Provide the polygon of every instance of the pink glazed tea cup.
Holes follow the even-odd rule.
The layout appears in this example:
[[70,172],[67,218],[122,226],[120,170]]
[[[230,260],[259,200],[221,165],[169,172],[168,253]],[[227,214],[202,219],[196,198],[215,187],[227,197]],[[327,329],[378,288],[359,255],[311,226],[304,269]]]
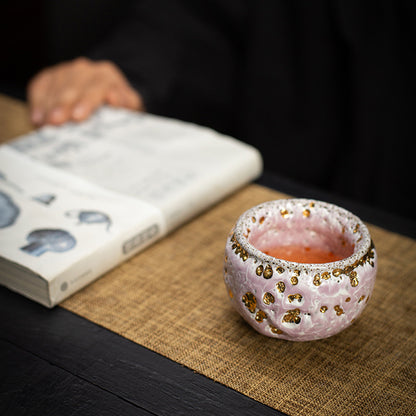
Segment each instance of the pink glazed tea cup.
[[[377,269],[377,255],[368,230],[359,218],[342,208],[325,202],[303,199],[282,199],[261,204],[250,209],[240,216],[228,237],[225,250],[224,279],[231,302],[240,315],[257,331],[266,336],[295,341],[311,341],[329,337],[338,333],[352,324],[365,308],[374,287]],[[294,247],[304,258],[298,260],[277,258],[275,252],[290,253]],[[314,253],[326,255],[322,259],[305,262]],[[325,258],[330,261],[321,262]]]

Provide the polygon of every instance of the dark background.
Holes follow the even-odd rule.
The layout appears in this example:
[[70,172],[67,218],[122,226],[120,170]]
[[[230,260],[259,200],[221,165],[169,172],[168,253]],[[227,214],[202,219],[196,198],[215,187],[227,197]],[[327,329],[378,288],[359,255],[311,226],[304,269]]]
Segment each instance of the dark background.
[[61,61],[84,55],[108,34],[123,18],[131,0],[38,0],[1,0],[0,5],[0,32],[1,40],[0,91],[24,100],[26,85],[30,78],[42,68]]
[[[26,86],[31,77],[44,67],[79,56],[86,55],[108,36],[126,16],[129,4],[135,0],[64,0],[60,1],[52,0],[3,0],[0,4],[0,31],[1,39],[0,92],[22,99],[26,98]],[[399,212],[390,207],[379,210],[393,216],[398,222],[402,217],[411,221],[416,229],[416,223],[414,210],[403,211]],[[279,189],[285,193],[294,186],[290,178],[279,178]],[[403,173],[400,179],[407,182],[410,190],[413,186],[415,176],[409,177]],[[316,192],[311,186],[310,197],[316,197]],[[403,200],[408,201],[410,196],[403,195]],[[290,183],[288,187],[285,186],[287,179]],[[336,192],[331,191],[333,196],[337,197]],[[402,166],[409,172],[411,168]]]

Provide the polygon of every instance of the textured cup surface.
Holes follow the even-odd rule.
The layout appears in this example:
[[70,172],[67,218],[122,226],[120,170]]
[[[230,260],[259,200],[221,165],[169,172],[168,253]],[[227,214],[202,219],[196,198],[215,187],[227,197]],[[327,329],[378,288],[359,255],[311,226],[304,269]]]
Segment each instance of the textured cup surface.
[[[225,252],[224,279],[231,302],[240,315],[258,332],[267,336],[296,341],[316,340],[332,336],[347,328],[362,312],[370,297],[374,286],[377,269],[377,255],[368,230],[359,218],[342,208],[328,203],[306,199],[283,199],[264,203],[252,208],[241,215],[227,238]],[[341,253],[341,260],[324,263],[304,263],[285,260],[265,254],[268,248],[277,246],[298,246]]]

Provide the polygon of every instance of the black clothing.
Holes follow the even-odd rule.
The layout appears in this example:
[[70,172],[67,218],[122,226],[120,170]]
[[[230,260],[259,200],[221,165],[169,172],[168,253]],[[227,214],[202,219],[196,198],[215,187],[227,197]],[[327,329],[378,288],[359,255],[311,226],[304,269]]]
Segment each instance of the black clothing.
[[266,0],[254,1],[232,0],[136,1],[128,21],[99,48],[91,54],[96,59],[110,59],[118,64],[143,97],[148,111],[206,125],[255,145],[263,154],[266,170],[370,203],[391,211],[415,218],[410,202],[414,178],[410,148],[415,132],[416,67],[414,63],[415,17],[415,3],[410,1],[318,1]]

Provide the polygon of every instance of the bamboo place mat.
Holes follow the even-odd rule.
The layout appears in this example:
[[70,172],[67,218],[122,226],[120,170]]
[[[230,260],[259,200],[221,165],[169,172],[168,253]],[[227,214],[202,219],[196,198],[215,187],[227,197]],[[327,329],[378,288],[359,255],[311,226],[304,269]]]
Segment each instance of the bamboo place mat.
[[252,206],[265,201],[286,197],[281,193],[256,185],[250,185],[182,227],[144,252],[124,263],[60,305],[71,311],[263,403],[290,415],[416,415],[415,367],[416,241],[371,225],[370,229],[379,257],[379,270],[372,298],[361,316],[351,327],[334,337],[318,341],[299,343],[269,338],[258,334],[241,319],[230,305],[223,280],[223,259],[226,238],[233,224],[241,213]]

